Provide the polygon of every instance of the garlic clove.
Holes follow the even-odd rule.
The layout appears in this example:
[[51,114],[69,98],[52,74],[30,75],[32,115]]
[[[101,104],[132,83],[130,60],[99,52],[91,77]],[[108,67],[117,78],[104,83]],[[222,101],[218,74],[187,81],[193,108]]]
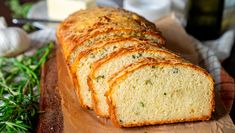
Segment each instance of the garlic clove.
[[7,28],[7,25],[4,17],[0,17],[0,29],[4,29]]
[[1,29],[0,30],[0,56],[7,56],[5,57],[15,56],[21,53],[26,51],[29,47],[30,45],[30,41],[28,36],[26,32],[23,30],[19,28],[13,27],[9,27],[11,28]]

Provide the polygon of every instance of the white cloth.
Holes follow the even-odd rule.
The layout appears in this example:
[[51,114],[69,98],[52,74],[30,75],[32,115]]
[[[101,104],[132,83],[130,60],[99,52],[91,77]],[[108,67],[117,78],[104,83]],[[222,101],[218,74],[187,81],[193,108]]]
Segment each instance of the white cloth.
[[213,40],[202,42],[204,45],[208,47],[215,52],[215,54],[219,59],[220,60],[222,61],[230,56],[231,51],[234,41],[234,32],[233,30],[229,30],[227,31],[219,38],[215,40]]

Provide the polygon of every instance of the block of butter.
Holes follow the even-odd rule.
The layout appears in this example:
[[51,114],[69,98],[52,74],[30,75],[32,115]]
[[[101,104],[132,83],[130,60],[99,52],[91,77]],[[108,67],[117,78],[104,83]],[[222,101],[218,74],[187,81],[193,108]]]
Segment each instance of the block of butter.
[[47,0],[48,16],[50,19],[55,20],[61,20],[65,19],[69,15],[74,12],[81,9],[86,9],[92,7],[94,7],[96,5],[96,1],[94,0]]

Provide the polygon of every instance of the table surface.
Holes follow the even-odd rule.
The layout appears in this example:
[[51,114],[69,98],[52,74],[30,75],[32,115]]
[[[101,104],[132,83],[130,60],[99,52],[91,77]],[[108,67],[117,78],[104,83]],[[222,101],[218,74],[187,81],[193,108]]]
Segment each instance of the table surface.
[[[230,57],[226,59],[226,60],[222,62],[222,64],[226,71],[235,79],[235,45],[234,43]],[[7,7],[5,3],[8,0],[0,0],[0,16],[3,16],[6,20],[9,26],[22,26],[20,25],[15,25],[10,21],[12,20],[11,13],[10,9]],[[231,114],[230,115],[234,122],[235,124],[235,107],[233,104],[233,107],[231,111]],[[23,2],[31,2],[36,0],[20,0]]]

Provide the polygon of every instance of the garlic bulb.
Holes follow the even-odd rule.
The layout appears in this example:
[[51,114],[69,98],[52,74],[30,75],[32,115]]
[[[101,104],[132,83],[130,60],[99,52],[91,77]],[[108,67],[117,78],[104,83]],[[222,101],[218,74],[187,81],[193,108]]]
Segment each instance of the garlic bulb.
[[7,25],[5,20],[4,17],[0,17],[0,29],[2,29],[7,28]]
[[18,54],[23,52],[28,49],[30,45],[30,41],[26,32],[19,28],[13,27],[8,28],[0,29],[0,56],[4,56],[8,57],[10,56],[14,56]]

